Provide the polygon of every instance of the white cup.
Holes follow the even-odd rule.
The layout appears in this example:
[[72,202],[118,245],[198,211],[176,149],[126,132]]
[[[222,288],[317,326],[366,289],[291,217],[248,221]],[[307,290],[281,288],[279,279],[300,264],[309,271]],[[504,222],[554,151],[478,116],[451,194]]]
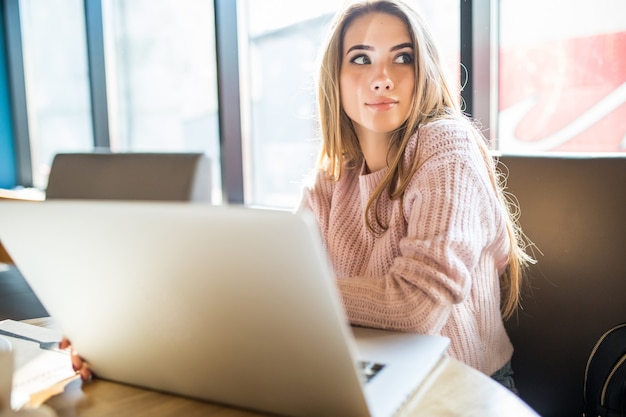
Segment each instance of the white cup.
[[11,399],[13,378],[14,366],[14,353],[11,344],[7,339],[0,337],[0,417],[57,417],[56,413],[49,407],[45,405],[32,409],[26,409],[15,411],[11,408]]
[[14,353],[11,344],[7,339],[0,337],[0,415],[4,412],[11,410],[11,398],[14,364]]

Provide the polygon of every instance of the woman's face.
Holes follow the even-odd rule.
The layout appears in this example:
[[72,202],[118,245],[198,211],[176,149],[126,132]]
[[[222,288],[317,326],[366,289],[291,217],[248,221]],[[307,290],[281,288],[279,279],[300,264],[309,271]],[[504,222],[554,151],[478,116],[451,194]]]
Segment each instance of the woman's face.
[[350,119],[354,122],[357,135],[361,138],[364,133],[388,133],[398,128],[407,118],[412,105],[415,80],[414,65],[414,49],[405,23],[398,17],[384,13],[371,13],[355,19],[346,30],[343,42],[340,76],[340,88],[342,107]]

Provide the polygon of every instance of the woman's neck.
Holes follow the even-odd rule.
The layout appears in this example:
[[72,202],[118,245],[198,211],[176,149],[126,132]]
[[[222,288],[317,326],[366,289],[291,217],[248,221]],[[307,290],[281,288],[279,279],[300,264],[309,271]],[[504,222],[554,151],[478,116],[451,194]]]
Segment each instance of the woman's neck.
[[375,172],[387,167],[389,159],[393,159],[395,152],[394,150],[389,150],[390,135],[386,133],[365,132],[360,132],[358,135],[360,146],[365,160],[367,171],[371,172]]

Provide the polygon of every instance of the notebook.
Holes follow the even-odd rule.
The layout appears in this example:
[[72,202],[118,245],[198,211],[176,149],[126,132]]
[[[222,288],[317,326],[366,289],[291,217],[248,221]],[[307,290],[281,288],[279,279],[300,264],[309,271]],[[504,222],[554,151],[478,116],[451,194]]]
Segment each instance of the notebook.
[[353,327],[349,325],[314,218],[286,211],[234,206],[215,206],[180,203],[67,201],[0,202],[0,240],[49,313],[99,377],[159,391],[283,416],[393,416],[420,386],[444,356],[450,341],[446,338]]

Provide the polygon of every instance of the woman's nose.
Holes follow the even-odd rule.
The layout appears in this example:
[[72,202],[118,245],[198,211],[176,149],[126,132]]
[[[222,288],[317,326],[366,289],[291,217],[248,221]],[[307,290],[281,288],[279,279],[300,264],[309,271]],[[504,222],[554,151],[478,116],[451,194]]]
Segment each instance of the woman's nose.
[[389,91],[393,90],[394,86],[393,82],[389,76],[386,70],[381,70],[374,78],[371,84],[371,90],[374,92],[378,92]]

